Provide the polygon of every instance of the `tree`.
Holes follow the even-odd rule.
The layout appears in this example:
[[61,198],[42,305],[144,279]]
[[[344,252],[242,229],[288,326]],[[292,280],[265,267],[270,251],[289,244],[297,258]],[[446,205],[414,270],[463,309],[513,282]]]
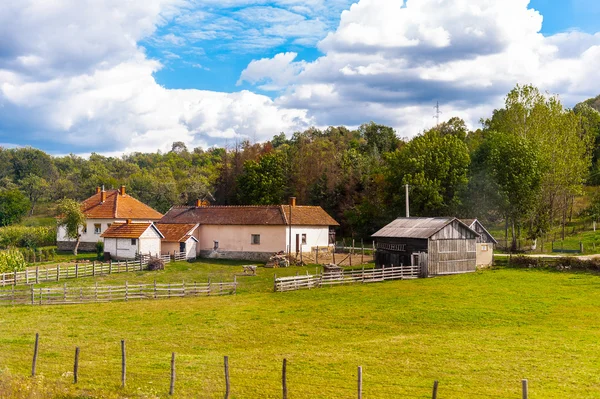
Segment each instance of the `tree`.
[[358,130],[360,137],[366,141],[366,147],[371,151],[381,154],[387,152],[394,151],[399,146],[400,142],[393,128],[386,126],[377,124],[371,121],[370,123],[361,125]]
[[405,200],[404,195],[404,185],[408,183],[411,187],[411,196],[410,201],[411,215],[420,216],[444,216],[454,214],[460,205],[460,193],[468,182],[468,172],[470,161],[470,157],[467,145],[455,135],[443,135],[434,128],[415,138],[405,145],[402,149],[390,154],[387,158],[387,165],[386,178],[388,183],[387,190],[391,195],[391,199],[398,216],[404,213]]
[[20,221],[30,208],[30,203],[26,196],[19,190],[15,188],[7,190],[0,190],[0,226],[6,226]]
[[40,198],[48,191],[49,186],[48,182],[44,179],[34,174],[30,174],[24,178],[20,181],[20,185],[23,191],[27,194],[30,201],[31,205],[29,216],[32,216],[34,211],[35,206]]
[[270,153],[261,157],[259,161],[248,160],[244,164],[244,172],[238,177],[239,197],[241,203],[253,205],[261,205],[278,204],[282,203],[285,189],[285,180],[283,160],[281,154],[275,153]]
[[71,199],[64,199],[58,203],[57,209],[59,217],[58,225],[64,228],[66,232],[66,236],[71,239],[75,239],[76,241],[73,251],[73,253],[76,257],[81,236],[81,229],[85,227],[86,223],[86,218],[82,211],[79,203]]

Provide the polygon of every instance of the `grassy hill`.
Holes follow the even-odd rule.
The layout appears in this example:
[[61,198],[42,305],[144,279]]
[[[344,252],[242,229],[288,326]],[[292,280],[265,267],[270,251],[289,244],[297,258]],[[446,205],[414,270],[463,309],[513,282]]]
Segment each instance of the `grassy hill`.
[[[288,358],[288,384],[291,398],[355,398],[356,366],[364,366],[364,398],[429,398],[433,381],[440,380],[439,397],[466,398],[520,397],[520,379],[529,378],[531,398],[600,398],[597,358],[600,354],[600,277],[596,275],[502,268],[449,277],[326,288],[280,294],[271,293],[273,273],[284,274],[306,273],[306,267],[283,269],[259,269],[257,277],[242,277],[237,296],[64,306],[0,308],[0,397],[12,397],[14,391],[27,392],[26,386],[45,391],[41,396],[80,397],[167,397],[170,353],[177,352],[176,396],[180,398],[223,398],[223,355],[230,356],[232,398],[280,398],[281,359]],[[186,276],[199,279],[209,276],[226,279],[242,270],[233,263],[198,263],[178,263],[158,275],[151,272],[113,276],[105,280],[179,281]],[[33,381],[28,378],[35,332],[41,335],[38,371],[43,377]],[[127,339],[128,359],[128,386],[120,389],[120,339]],[[81,346],[80,383],[74,387],[71,374],[75,346]],[[13,397],[30,397],[24,392]]]

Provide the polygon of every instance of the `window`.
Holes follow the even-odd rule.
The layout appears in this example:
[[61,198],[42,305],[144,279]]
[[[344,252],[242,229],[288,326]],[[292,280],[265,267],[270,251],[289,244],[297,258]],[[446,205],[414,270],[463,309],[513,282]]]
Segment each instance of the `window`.
[[260,235],[258,234],[252,234],[251,237],[251,244],[254,245],[259,245],[260,243]]
[[94,234],[100,234],[101,232],[101,224],[94,224]]
[[213,247],[215,251],[218,250],[219,246],[219,241],[216,241],[215,239],[214,243],[214,247]]
[[131,238],[131,245],[133,246],[137,245],[137,239],[133,238],[132,240]]
[[87,232],[87,225],[84,225],[82,230],[82,234],[86,234]]
[[306,245],[307,243],[307,239],[306,234],[302,234],[301,239],[302,237],[302,242],[301,240],[302,245]]
[[486,244],[482,245],[481,246],[481,251],[488,251],[488,245]]

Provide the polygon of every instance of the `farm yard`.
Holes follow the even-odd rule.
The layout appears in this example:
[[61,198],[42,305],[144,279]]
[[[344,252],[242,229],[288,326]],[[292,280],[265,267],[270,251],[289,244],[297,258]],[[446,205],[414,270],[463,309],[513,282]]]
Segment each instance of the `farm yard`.
[[[311,266],[280,269],[259,268],[256,276],[241,276],[242,262],[171,262],[164,271],[124,273],[92,278],[65,280],[68,285],[138,283],[220,280],[229,281],[237,274],[238,295],[113,303],[34,307],[26,306],[0,307],[0,397],[31,397],[29,391],[37,391],[37,397],[126,397],[149,398],[168,396],[171,353],[176,352],[175,397],[223,398],[225,388],[222,356],[229,356],[231,398],[281,397],[281,362],[286,357],[289,398],[356,398],[357,365],[363,367],[363,398],[430,398],[434,379],[439,381],[438,398],[520,398],[522,378],[528,378],[530,398],[600,398],[600,377],[597,372],[597,359],[600,354],[600,277],[595,274],[501,267],[457,276],[332,287],[283,293],[273,293],[273,277],[313,273]],[[120,388],[120,339],[127,340],[127,387]],[[35,332],[41,334],[36,378],[30,377]],[[73,358],[76,345],[80,347],[79,382],[73,386]]]

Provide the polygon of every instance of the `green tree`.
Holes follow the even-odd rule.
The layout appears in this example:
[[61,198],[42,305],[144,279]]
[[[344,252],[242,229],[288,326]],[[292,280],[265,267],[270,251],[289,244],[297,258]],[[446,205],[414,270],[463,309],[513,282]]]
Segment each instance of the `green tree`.
[[5,226],[19,222],[30,208],[30,203],[26,196],[19,190],[15,188],[7,190],[0,190],[0,226]]
[[241,203],[255,205],[281,204],[284,198],[285,186],[285,179],[283,158],[281,154],[272,152],[261,157],[259,161],[249,160],[244,163],[244,172],[238,177],[239,199]]
[[58,203],[57,210],[59,217],[58,225],[64,228],[68,238],[77,240],[73,249],[73,253],[76,257],[81,236],[81,230],[86,226],[86,218],[82,211],[79,203],[71,199],[64,199]]
[[20,183],[21,188],[28,196],[31,206],[29,215],[32,216],[36,205],[39,199],[46,194],[49,188],[48,182],[43,178],[33,174],[29,174],[29,175],[22,179]]
[[371,151],[381,154],[387,152],[393,151],[399,146],[400,142],[393,128],[386,126],[377,124],[371,121],[370,123],[361,125],[358,130],[361,138],[365,140],[365,146]]

